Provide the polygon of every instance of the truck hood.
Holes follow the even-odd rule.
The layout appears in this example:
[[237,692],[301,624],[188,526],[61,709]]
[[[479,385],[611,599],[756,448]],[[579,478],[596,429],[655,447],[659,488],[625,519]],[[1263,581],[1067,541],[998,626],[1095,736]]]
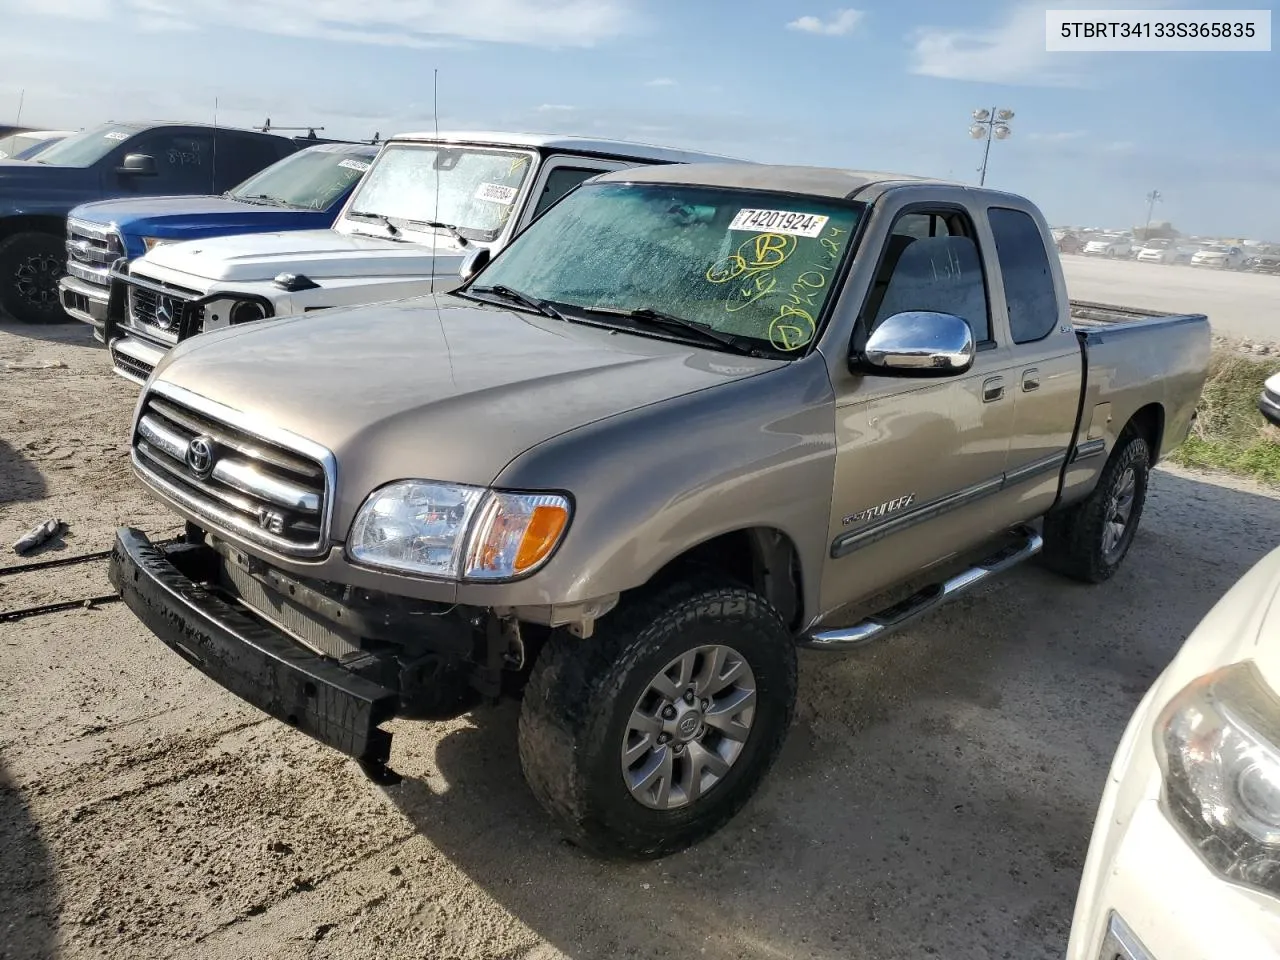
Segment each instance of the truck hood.
[[179,239],[213,230],[224,236],[241,230],[285,229],[294,224],[315,226],[327,223],[331,215],[324,211],[296,209],[249,202],[224,196],[175,196],[108,200],[84,204],[71,211],[71,217],[102,225],[114,225],[123,232],[144,236]]
[[[283,272],[302,274],[317,280],[325,278],[431,276],[432,248],[429,243],[405,242],[326,229],[319,230],[261,233],[248,236],[226,236],[157,247],[145,259],[162,267],[219,282],[266,282]],[[433,273],[456,273],[464,253],[443,237]]]
[[784,361],[751,358],[480,305],[456,297],[437,295],[269,321],[209,333],[182,343],[158,365],[155,378],[243,412],[256,422],[286,430],[327,447],[338,459],[338,499],[334,514],[334,532],[346,529],[363,499],[376,487],[396,479],[417,478],[487,485],[519,454],[554,436],[609,416],[781,367]]
[[96,181],[97,173],[91,169],[50,165],[31,161],[4,159],[0,161],[0,191],[20,190],[26,187],[46,186],[58,184],[77,185]]

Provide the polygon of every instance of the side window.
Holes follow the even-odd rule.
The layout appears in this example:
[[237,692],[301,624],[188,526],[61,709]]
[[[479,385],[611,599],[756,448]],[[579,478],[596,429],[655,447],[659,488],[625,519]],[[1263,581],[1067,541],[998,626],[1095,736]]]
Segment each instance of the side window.
[[1044,241],[1036,221],[1024,211],[993,207],[988,212],[1002,278],[1012,339],[1015,344],[1031,343],[1042,339],[1052,332],[1058,321],[1058,306],[1057,293]]
[[219,131],[217,135],[218,141],[218,154],[216,160],[216,192],[221,192],[238,185],[256,173],[285,156],[290,151],[283,151],[274,141],[278,139],[283,143],[283,138],[244,135],[233,131]]
[[210,192],[213,186],[212,154],[213,140],[211,133],[197,131],[162,130],[149,134],[144,134],[128,145],[126,152],[145,154],[154,158],[157,172],[156,177],[138,181],[140,188],[145,181],[145,191],[154,194],[205,194]]
[[906,311],[938,311],[960,316],[969,323],[976,343],[992,341],[990,317],[986,283],[972,225],[964,213],[939,211],[903,213],[895,222],[863,313],[870,332],[889,316]]
[[593,169],[559,166],[552,169],[546,177],[541,194],[537,200],[532,215],[534,219],[564,195],[584,181],[606,171],[599,169]]
[[950,235],[945,218],[937,214],[925,213],[908,213],[899,217],[893,226],[892,234],[896,236],[906,236],[918,239]]

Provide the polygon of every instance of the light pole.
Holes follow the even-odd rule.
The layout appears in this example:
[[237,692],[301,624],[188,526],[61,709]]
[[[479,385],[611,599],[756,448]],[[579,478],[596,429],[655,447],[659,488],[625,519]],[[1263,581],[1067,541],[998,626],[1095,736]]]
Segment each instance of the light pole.
[[1148,202],[1148,209],[1144,234],[1149,234],[1155,204],[1163,199],[1162,194],[1157,190],[1154,189],[1145,196]]
[[972,117],[975,122],[969,129],[970,136],[975,139],[982,139],[986,140],[980,174],[980,186],[985,185],[985,177],[992,138],[1003,141],[1012,134],[1007,122],[1014,117],[1014,111],[1002,108],[982,109],[974,110]]

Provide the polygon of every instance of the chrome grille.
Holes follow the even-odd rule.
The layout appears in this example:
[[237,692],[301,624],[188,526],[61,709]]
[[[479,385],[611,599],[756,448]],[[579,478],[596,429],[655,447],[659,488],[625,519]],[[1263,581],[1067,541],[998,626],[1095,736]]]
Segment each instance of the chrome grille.
[[152,366],[138,359],[116,351],[112,351],[113,365],[121,375],[140,384],[145,382],[153,370]]
[[183,308],[189,298],[176,293],[169,293],[131,283],[127,288],[129,324],[136,328],[171,341],[177,338]]
[[317,458],[299,453],[204,412],[189,403],[151,391],[140,408],[133,435],[134,462],[147,481],[196,514],[253,541],[291,555],[315,555],[325,546],[329,487],[325,467]]
[[109,285],[109,269],[116,260],[124,256],[123,243],[118,233],[109,227],[76,219],[69,219],[67,225],[67,270],[70,275],[106,289]]

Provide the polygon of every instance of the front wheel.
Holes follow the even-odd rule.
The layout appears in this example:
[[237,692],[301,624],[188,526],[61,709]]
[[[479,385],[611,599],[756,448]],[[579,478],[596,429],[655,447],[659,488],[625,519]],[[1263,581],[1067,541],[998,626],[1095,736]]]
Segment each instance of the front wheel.
[[50,234],[35,232],[17,233],[0,242],[0,307],[20,322],[35,324],[62,322],[68,318],[61,305],[58,284],[65,268],[64,240]]
[[534,794],[572,841],[606,858],[649,859],[675,853],[709,836],[730,820],[750,798],[777,757],[793,715],[797,687],[795,643],[776,610],[759,596],[741,586],[677,583],[634,600],[602,621],[589,640],[558,632],[541,652],[523,697],[518,746],[525,777]]
[[1102,583],[1116,572],[1132,544],[1144,507],[1150,471],[1150,455],[1146,441],[1131,430],[1126,430],[1104,467],[1096,487],[1087,498],[1067,509],[1045,517],[1043,559],[1054,570],[1072,578],[1090,583]]

